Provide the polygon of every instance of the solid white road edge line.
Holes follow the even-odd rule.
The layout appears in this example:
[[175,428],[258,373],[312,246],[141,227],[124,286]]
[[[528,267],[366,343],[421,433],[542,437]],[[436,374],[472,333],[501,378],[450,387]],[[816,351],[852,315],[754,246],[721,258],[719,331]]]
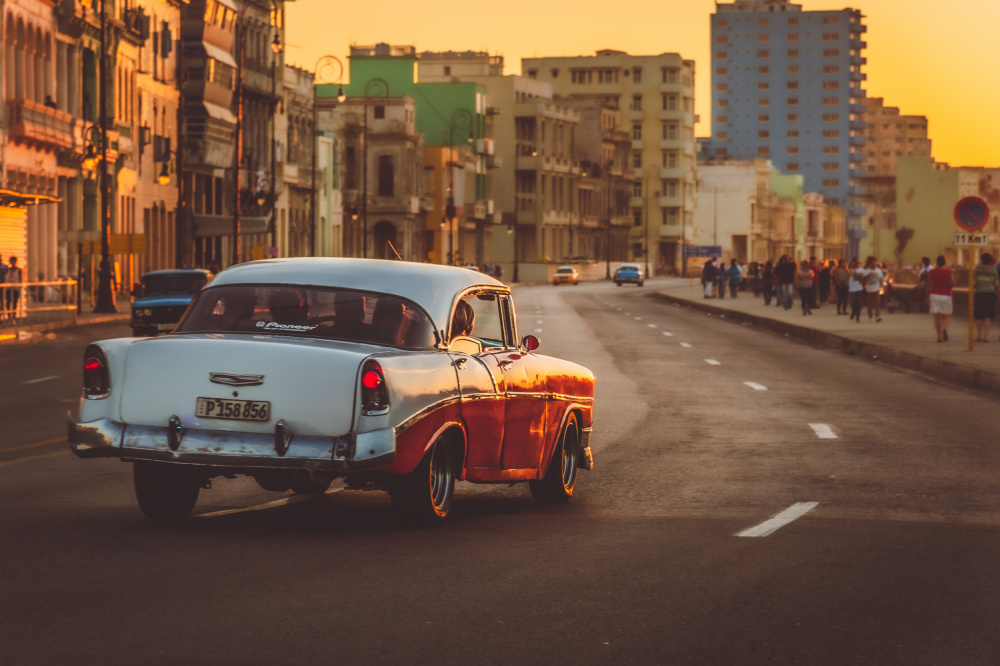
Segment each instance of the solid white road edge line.
[[760,391],[766,391],[767,387],[757,383],[747,381],[749,382],[744,382],[745,385],[755,390]]
[[796,520],[817,506],[819,502],[799,502],[769,519],[757,525],[737,533],[733,536],[744,537],[764,537],[769,535],[786,525]]
[[809,424],[819,439],[834,439],[838,438],[829,425],[823,424]]

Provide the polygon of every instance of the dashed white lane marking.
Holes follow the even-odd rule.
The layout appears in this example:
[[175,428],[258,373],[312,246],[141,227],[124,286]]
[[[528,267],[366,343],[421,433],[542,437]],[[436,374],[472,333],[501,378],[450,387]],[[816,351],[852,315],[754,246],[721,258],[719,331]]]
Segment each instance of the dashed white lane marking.
[[823,424],[809,424],[819,439],[835,439],[839,437],[834,432],[829,425]]
[[637,321],[641,321],[642,319],[642,317],[635,317],[636,322]]
[[656,328],[656,325],[654,324],[648,324],[646,325],[650,328]]
[[680,346],[687,348],[691,348],[692,346],[690,343],[682,342],[681,341]]
[[33,384],[42,382],[61,377],[58,374],[53,376],[48,376],[31,380],[24,381],[23,384]]
[[744,382],[745,385],[755,390],[760,391],[766,391],[767,387],[757,383],[753,382]]
[[534,332],[539,334],[542,333],[542,328],[536,328]]
[[706,364],[717,366],[722,364],[718,361],[714,359],[705,359]]
[[769,519],[753,527],[744,530],[735,534],[735,536],[742,537],[764,537],[769,535],[786,525],[796,520],[817,506],[818,502],[799,502]]
[[540,320],[536,320],[536,324],[542,324],[543,322],[543,320],[539,319]]
[[672,337],[674,335],[670,332],[665,331],[664,330],[663,335],[668,337]]

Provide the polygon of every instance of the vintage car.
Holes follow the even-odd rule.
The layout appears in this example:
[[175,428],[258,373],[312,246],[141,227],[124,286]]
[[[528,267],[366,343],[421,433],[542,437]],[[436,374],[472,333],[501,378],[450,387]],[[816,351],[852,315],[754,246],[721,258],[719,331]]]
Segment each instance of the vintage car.
[[620,287],[625,283],[635,283],[639,287],[643,286],[643,268],[637,264],[622,264],[616,270],[613,279],[616,285]]
[[383,260],[303,258],[256,261],[225,269],[197,296],[176,329],[164,337],[110,339],[89,344],[83,359],[83,392],[77,416],[69,415],[69,446],[79,457],[115,457],[134,464],[134,486],[140,509],[152,519],[182,518],[192,511],[199,493],[214,477],[252,476],[265,490],[324,493],[334,478],[343,478],[347,488],[387,490],[399,515],[414,524],[435,525],[448,515],[457,481],[510,484],[525,481],[538,502],[565,502],[574,492],[578,469],[592,469],[591,438],[594,391],[594,375],[581,365],[535,353],[540,341],[531,334],[519,339],[510,289],[498,280],[463,268]]
[[153,336],[171,331],[177,325],[193,298],[212,278],[212,273],[202,269],[154,270],[145,274],[139,283],[134,286],[132,292],[134,299],[131,305],[131,328],[134,336]]
[[559,266],[553,274],[553,284],[557,286],[560,284],[571,284],[575,285],[579,284],[579,273],[576,268],[570,265],[563,266]]

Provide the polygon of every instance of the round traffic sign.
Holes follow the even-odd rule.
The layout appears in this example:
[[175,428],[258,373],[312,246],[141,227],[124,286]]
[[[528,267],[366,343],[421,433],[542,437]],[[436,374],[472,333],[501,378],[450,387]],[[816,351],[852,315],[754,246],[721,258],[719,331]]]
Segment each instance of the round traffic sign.
[[962,231],[971,232],[976,232],[982,230],[987,224],[989,220],[989,208],[986,202],[982,198],[973,196],[969,196],[961,199],[956,205],[954,211],[954,218],[957,225]]

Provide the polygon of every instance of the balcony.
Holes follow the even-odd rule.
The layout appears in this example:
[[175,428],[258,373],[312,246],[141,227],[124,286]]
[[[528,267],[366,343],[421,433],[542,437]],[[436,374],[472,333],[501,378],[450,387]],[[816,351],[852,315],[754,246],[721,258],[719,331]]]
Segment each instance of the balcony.
[[869,175],[866,169],[854,167],[849,170],[849,177],[852,179],[860,179],[865,178]]
[[681,139],[663,139],[659,141],[659,149],[664,150],[681,150],[686,147],[685,142]]
[[867,188],[860,186],[851,186],[848,190],[849,196],[863,196],[867,194]]
[[643,120],[643,113],[641,109],[631,109],[629,112],[629,121],[640,122]]
[[684,196],[678,195],[676,196],[662,196],[658,197],[658,205],[662,208],[683,208],[685,203]]
[[29,100],[7,100],[7,107],[8,139],[20,139],[38,146],[55,150],[72,149],[74,145],[73,120],[71,115]]
[[861,66],[867,64],[867,58],[860,56],[851,56],[849,60],[852,66]]
[[659,239],[680,239],[684,234],[685,230],[683,225],[679,224],[674,224],[670,225],[659,225]]
[[854,217],[864,217],[867,213],[867,208],[863,206],[859,205],[850,205],[848,208],[848,215]]
[[850,103],[849,106],[849,112],[860,115],[865,113],[868,110],[865,104]]
[[862,50],[867,48],[867,42],[860,39],[855,38],[850,40],[849,45],[851,49]]
[[849,156],[850,162],[855,163],[866,162],[867,157],[864,153],[860,152],[852,152]]
[[659,179],[671,179],[684,180],[689,176],[689,172],[685,169],[680,167],[670,168],[664,167],[659,170]]
[[849,128],[852,130],[865,130],[868,126],[867,122],[863,120],[849,120]]

